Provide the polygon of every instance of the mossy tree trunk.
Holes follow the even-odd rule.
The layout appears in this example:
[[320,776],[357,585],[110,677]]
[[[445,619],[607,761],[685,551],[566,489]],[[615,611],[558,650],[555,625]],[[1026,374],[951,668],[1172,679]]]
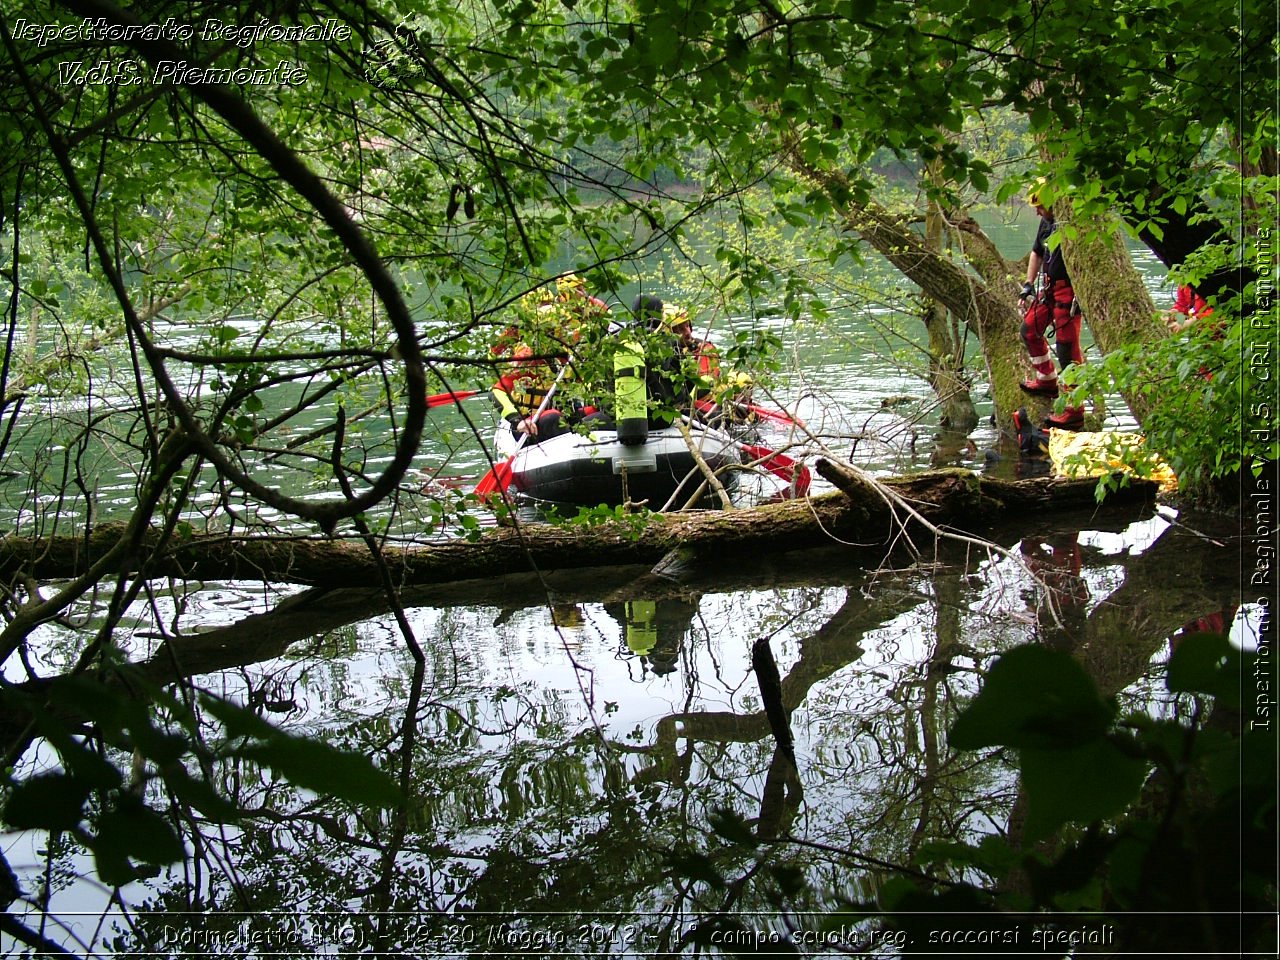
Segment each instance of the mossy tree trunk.
[[[1046,478],[1006,481],[958,469],[876,481],[847,466],[820,458],[813,463],[818,473],[844,491],[747,509],[664,515],[661,522],[615,522],[593,526],[530,525],[492,530],[474,542],[447,541],[408,547],[385,546],[374,558],[363,542],[328,539],[230,538],[219,535],[194,535],[180,540],[164,539],[159,531],[148,529],[125,541],[129,530],[121,525],[102,525],[87,537],[7,538],[0,542],[0,576],[8,581],[70,579],[93,568],[99,577],[136,569],[143,559],[149,576],[212,580],[235,579],[334,587],[376,582],[383,563],[397,586],[442,583],[542,570],[595,568],[602,565],[656,562],[679,549],[780,551],[830,545],[833,537],[863,543],[873,556],[882,557],[885,546],[898,541],[902,523],[913,522],[890,502],[900,498],[929,523],[977,531],[985,524],[1026,511],[1093,506],[1097,481]],[[1155,484],[1137,480],[1109,497],[1114,504],[1141,502],[1154,498]]]
[[[967,433],[977,426],[978,418],[972,398],[969,379],[965,374],[966,355],[966,326],[937,298],[928,295],[922,315],[928,338],[929,380],[941,409],[940,424],[946,429]],[[926,218],[926,240],[930,248],[941,257],[950,247],[950,231],[937,198],[929,197]],[[939,176],[936,170],[931,170],[931,176]]]
[[[977,335],[987,368],[997,426],[1007,436],[1013,433],[1010,415],[1020,406],[1035,406],[1018,385],[1032,371],[1021,338],[1014,265],[1000,256],[994,245],[973,219],[955,220],[961,232],[961,250],[970,269],[930,248],[927,238],[911,228],[907,221],[870,202],[858,203],[846,198],[856,195],[843,172],[815,168],[793,151],[787,158],[791,169],[826,191],[841,214],[845,227],[862,238],[932,299],[943,305],[955,319]],[[1049,406],[1041,400],[1035,412],[1047,412]]]
[[927,297],[922,314],[922,318],[928,339],[929,364],[928,379],[940,408],[940,424],[944,429],[968,433],[978,425],[978,417],[971,393],[970,384],[964,369],[964,342],[963,329],[943,304],[932,297]]
[[[1068,212],[1063,214],[1063,248],[1075,295],[1095,342],[1104,354],[1131,344],[1151,343],[1170,335],[1157,316],[1157,308],[1133,262],[1116,222],[1097,218],[1075,219]],[[1151,410],[1151,401],[1138,392],[1121,389],[1121,394],[1140,424]]]

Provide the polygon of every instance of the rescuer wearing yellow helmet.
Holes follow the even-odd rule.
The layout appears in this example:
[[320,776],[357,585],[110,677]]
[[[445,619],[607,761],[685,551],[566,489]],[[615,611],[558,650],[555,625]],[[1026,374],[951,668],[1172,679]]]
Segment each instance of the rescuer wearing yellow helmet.
[[556,405],[549,407],[534,421],[534,417],[562,365],[571,364],[570,381],[580,376],[579,353],[587,320],[603,319],[609,311],[603,301],[589,295],[584,282],[573,273],[557,278],[554,293],[545,288],[532,291],[521,298],[516,307],[517,319],[491,348],[491,356],[498,357],[510,354],[513,362],[506,366],[490,393],[501,415],[517,436],[525,433],[533,444],[568,431],[569,425],[592,413],[581,394],[583,384],[562,380]]
[[664,324],[677,339],[677,349],[681,356],[686,380],[695,384],[695,407],[699,395],[710,398],[721,407],[723,413],[732,419],[739,406],[749,403],[754,380],[748,372],[738,370],[726,374],[721,368],[717,349],[710,341],[696,339],[687,309],[668,303],[664,309]]

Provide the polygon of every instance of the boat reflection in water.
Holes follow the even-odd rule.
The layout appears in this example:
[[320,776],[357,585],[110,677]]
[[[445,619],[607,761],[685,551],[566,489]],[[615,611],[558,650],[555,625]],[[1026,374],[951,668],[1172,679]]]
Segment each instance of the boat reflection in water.
[[680,652],[698,610],[697,602],[681,598],[636,599],[604,604],[603,608],[619,625],[625,649],[638,658],[641,665],[660,678],[675,671]]

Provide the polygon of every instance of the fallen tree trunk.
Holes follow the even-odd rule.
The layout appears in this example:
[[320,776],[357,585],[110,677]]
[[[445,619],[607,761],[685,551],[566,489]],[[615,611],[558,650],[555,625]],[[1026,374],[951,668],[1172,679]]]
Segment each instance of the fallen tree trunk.
[[[769,589],[863,585],[870,577],[882,577],[891,572],[878,567],[884,547],[861,549],[830,545],[814,549],[745,554],[730,561],[681,549],[665,556],[657,569],[648,564],[593,567],[586,576],[582,569],[524,572],[408,587],[397,598],[405,608],[492,607],[507,611],[558,604],[605,603],[634,599],[661,600]],[[390,612],[388,596],[377,586],[332,589],[319,587],[286,597],[270,611],[246,616],[232,624],[169,638],[141,668],[154,682],[170,682],[185,677],[241,667],[282,655],[290,646]],[[1106,518],[1092,511],[1055,511],[1054,520],[1077,529],[1120,531],[1134,519],[1130,511],[1111,510]],[[942,544],[927,560],[931,569],[947,563],[964,570],[979,557],[969,544]],[[1017,543],[1026,522],[995,532],[995,544]],[[921,569],[909,562],[896,570]]]
[[[661,515],[642,525],[613,522],[591,526],[522,525],[495,529],[474,542],[452,541],[384,548],[383,557],[395,582],[402,586],[442,583],[530,571],[655,563],[675,549],[782,551],[846,542],[868,547],[891,544],[906,523],[907,532],[928,532],[901,510],[903,502],[930,524],[978,533],[1003,517],[1092,506],[1097,481],[1044,478],[1009,481],[953,470],[873,482],[847,466],[820,458],[815,468],[842,492],[746,510]],[[173,577],[190,580],[247,580],[329,587],[379,583],[376,560],[362,542],[327,538],[249,538],[197,534],[165,543],[149,540],[142,555],[122,558],[120,573],[142,571],[150,578]],[[0,575],[10,582],[23,577],[44,581],[77,576],[114,546],[124,527],[105,524],[86,538],[5,538],[0,541]],[[1135,481],[1111,497],[1112,504],[1145,502],[1154,498],[1155,484]]]

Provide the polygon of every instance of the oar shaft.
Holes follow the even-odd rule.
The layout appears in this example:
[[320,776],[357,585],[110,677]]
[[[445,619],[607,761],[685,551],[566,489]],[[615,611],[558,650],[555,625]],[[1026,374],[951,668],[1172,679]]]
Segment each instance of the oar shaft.
[[[547,409],[554,394],[561,381],[572,365],[566,361],[561,368],[535,412],[529,418],[535,428],[538,420]],[[518,452],[529,438],[530,434],[526,433],[518,439],[515,452]]]

